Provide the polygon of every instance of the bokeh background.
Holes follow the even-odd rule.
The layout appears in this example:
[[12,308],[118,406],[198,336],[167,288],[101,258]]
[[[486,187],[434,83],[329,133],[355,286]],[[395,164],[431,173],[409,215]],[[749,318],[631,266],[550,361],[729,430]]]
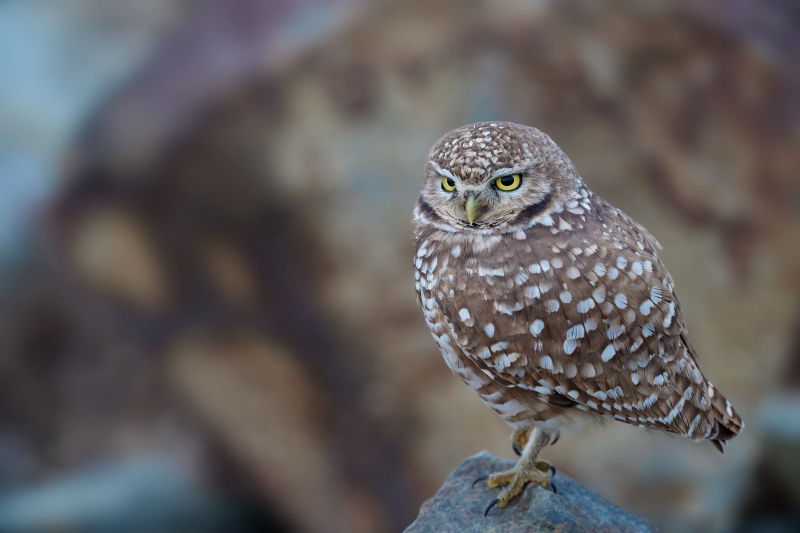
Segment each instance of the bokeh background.
[[644,224],[661,241],[703,369],[739,410],[748,426],[721,457],[712,447],[616,424],[563,437],[542,456],[612,502],[647,517],[666,532],[799,531],[800,520],[800,11],[793,0],[603,1],[459,0],[206,0],[0,1],[0,530],[77,532],[158,531],[392,532],[402,530],[458,463],[482,449],[513,458],[506,425],[444,366],[418,309],[413,288],[411,214],[429,145],[451,128],[480,120],[507,120],[537,126],[561,145],[594,190]]

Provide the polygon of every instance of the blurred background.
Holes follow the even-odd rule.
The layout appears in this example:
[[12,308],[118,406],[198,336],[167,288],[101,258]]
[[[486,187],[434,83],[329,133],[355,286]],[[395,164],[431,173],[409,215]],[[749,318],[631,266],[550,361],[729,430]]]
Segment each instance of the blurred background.
[[606,1],[308,0],[7,0],[0,3],[0,531],[119,532],[400,532],[461,460],[484,449],[512,459],[508,428],[444,364],[417,308],[413,286],[411,215],[429,146],[451,128],[481,120],[509,120],[539,127],[564,148],[592,189],[645,225],[661,241],[703,369],[739,410],[748,426],[721,457],[713,447],[617,424],[564,437],[542,456],[607,500],[651,519],[665,532],[799,531],[800,516],[800,8],[791,0]]

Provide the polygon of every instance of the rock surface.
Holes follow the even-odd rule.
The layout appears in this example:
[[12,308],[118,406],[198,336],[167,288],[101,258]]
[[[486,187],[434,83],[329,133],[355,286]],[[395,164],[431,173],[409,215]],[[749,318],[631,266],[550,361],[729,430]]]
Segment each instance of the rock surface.
[[613,505],[573,480],[560,473],[554,474],[553,481],[557,488],[557,494],[539,487],[528,487],[504,509],[493,508],[484,518],[484,509],[498,491],[488,488],[484,482],[472,486],[477,476],[513,467],[514,463],[483,451],[467,459],[453,472],[435,495],[424,503],[416,520],[406,529],[405,533],[446,533],[493,532],[512,533],[548,531],[570,532],[657,532],[657,528],[649,521]]

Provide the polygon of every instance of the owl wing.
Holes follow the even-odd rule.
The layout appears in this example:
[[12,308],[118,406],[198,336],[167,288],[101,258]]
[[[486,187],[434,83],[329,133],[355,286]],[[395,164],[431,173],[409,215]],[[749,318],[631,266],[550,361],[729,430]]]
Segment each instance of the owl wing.
[[454,297],[442,300],[451,328],[462,350],[481,368],[509,386],[527,391],[535,400],[564,408],[574,408],[641,426],[673,431],[697,439],[723,437],[727,425],[737,434],[740,422],[724,399],[702,375],[688,339],[671,278],[654,251],[658,242],[636,223],[598,198],[591,221],[561,213],[569,230],[554,233],[548,228],[532,227],[522,239],[506,239],[491,254],[500,266],[481,267],[477,264],[465,269],[474,282],[453,282]]

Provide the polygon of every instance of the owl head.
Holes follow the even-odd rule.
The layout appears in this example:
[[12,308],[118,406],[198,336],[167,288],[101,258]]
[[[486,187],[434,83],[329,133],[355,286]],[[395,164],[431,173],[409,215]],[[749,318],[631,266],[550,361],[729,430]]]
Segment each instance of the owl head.
[[431,149],[426,167],[419,208],[442,229],[483,233],[505,233],[527,226],[557,210],[573,195],[582,183],[572,163],[559,147],[545,134],[534,128],[507,122],[483,122],[460,127],[444,135]]

